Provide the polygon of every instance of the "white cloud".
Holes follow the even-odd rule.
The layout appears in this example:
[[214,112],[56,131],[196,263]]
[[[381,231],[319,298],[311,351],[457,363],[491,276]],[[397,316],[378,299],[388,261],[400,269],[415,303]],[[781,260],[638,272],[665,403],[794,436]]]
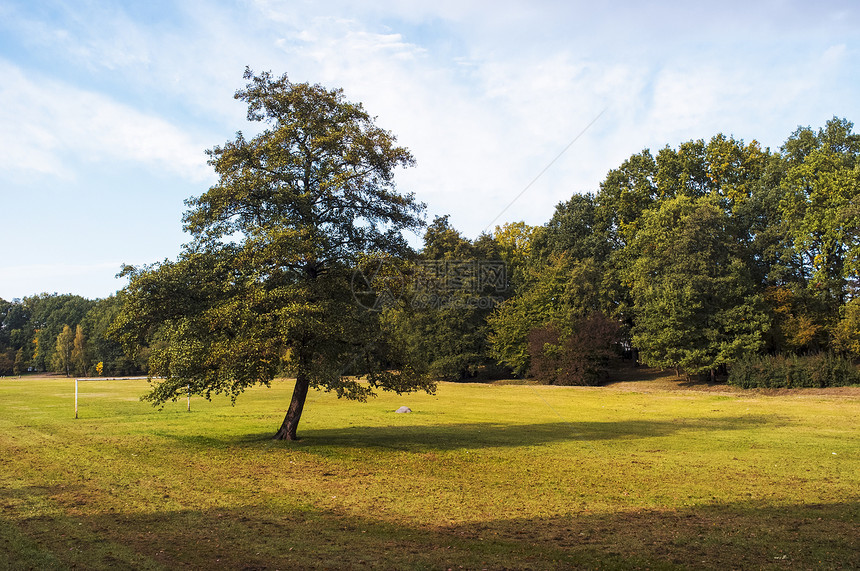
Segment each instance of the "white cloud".
[[[302,57],[301,73],[314,73],[314,81],[345,88],[347,98],[363,101],[371,114],[378,115],[380,125],[393,131],[417,156],[418,167],[398,176],[403,190],[416,190],[420,200],[427,201],[433,213],[453,213],[453,222],[471,236],[479,233],[603,108],[618,85],[629,80],[629,71],[614,65],[604,71],[561,53],[540,62],[526,59],[510,61],[478,60],[462,56],[446,57],[405,41],[402,35],[385,32],[375,33],[354,20],[315,18],[310,26],[283,38],[278,44],[287,54]],[[552,184],[536,184],[512,215],[527,217],[535,224],[573,191],[569,186],[552,188]],[[575,146],[564,160],[553,166],[553,171],[565,172],[564,162],[584,150]]]
[[72,87],[62,82],[26,75],[22,69],[0,59],[0,74],[4,79],[0,93],[0,129],[5,135],[0,141],[0,167],[7,176],[25,177],[32,172],[69,178],[77,176],[83,164],[123,161],[147,164],[152,168],[169,171],[189,180],[201,182],[211,177],[203,155],[204,144],[195,140],[179,126],[115,101],[105,95]]
[[834,45],[826,49],[822,57],[823,64],[831,65],[838,65],[842,63],[848,54],[847,46],[843,43]]

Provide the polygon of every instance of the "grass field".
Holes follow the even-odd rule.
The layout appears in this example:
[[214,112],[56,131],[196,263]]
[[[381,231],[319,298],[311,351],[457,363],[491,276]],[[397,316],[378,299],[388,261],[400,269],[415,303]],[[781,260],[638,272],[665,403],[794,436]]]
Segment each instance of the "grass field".
[[[509,385],[441,384],[437,395],[383,395],[365,404],[339,401],[331,394],[310,393],[296,444],[269,440],[282,419],[293,384],[287,380],[247,392],[233,408],[227,399],[193,400],[190,414],[183,400],[160,411],[138,401],[147,381],[82,382],[79,419],[74,419],[74,382],[66,379],[0,379],[0,569],[168,569],[183,568],[276,569],[320,568],[537,569],[569,568],[860,569],[860,389],[769,394],[722,390],[693,390],[664,379],[586,388]],[[392,413],[401,404],[413,408],[412,414]]]

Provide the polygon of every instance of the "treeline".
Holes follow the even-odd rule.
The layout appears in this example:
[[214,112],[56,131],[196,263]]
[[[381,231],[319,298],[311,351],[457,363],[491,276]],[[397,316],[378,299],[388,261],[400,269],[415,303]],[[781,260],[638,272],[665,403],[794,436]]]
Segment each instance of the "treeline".
[[503,302],[493,310],[454,306],[399,319],[404,337],[440,376],[465,378],[488,366],[505,365],[518,374],[557,384],[599,384],[619,350],[647,365],[676,370],[679,374],[713,376],[726,373],[734,362],[756,356],[835,354],[850,358],[860,357],[860,299],[856,295],[860,253],[860,139],[848,120],[833,118],[821,129],[798,128],[776,152],[723,135],[661,149],[656,155],[645,149],[609,172],[596,193],[572,195],[542,227],[508,224],[474,241],[466,240],[441,217],[427,231],[422,257],[426,259],[504,259],[510,287]]
[[[575,195],[558,205],[551,219],[541,227],[511,222],[471,241],[450,225],[447,216],[431,222],[406,284],[380,292],[391,298],[367,302],[381,313],[387,343],[398,346],[405,359],[441,379],[462,380],[485,374],[514,374],[556,384],[598,384],[619,356],[686,375],[714,377],[728,373],[734,363],[743,363],[743,384],[751,385],[752,372],[767,369],[761,359],[797,363],[795,357],[827,355],[850,359],[860,358],[860,298],[856,296],[860,263],[860,139],[848,120],[835,118],[819,129],[798,128],[776,152],[723,135],[636,154],[608,173],[596,192]],[[123,306],[123,292],[98,302],[74,296],[42,295],[0,304],[0,374],[53,370],[70,374],[123,374],[147,369],[146,350],[129,359],[107,331]]]
[[123,296],[121,292],[114,296],[94,301],[75,295],[42,294],[10,301],[0,300],[0,375],[18,375],[30,372],[59,372],[68,375],[124,375],[145,371],[145,353],[136,361],[127,357],[119,344],[108,336],[108,327],[122,308]]

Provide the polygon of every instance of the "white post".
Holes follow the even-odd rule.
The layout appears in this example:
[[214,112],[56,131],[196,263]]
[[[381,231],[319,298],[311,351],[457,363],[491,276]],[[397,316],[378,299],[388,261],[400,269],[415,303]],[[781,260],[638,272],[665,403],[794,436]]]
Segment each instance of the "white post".
[[75,419],[78,419],[78,380],[76,377],[75,382]]
[[187,385],[187,412],[191,412],[190,399],[191,394],[190,393],[190,385],[191,384]]

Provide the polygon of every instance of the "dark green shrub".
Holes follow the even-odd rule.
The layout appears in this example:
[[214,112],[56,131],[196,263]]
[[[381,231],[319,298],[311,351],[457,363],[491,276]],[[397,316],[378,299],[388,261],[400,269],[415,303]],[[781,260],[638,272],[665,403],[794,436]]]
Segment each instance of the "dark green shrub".
[[610,369],[619,358],[618,346],[620,339],[620,331],[618,323],[608,318],[602,312],[595,312],[585,317],[574,319],[570,325],[571,332],[565,336],[561,329],[551,324],[531,330],[528,337],[528,343],[531,366],[529,372],[539,383],[561,385],[599,385],[606,381]]
[[744,388],[819,388],[860,384],[860,373],[857,368],[850,360],[830,354],[822,353],[808,356],[750,356],[733,364],[729,372],[728,384]]

